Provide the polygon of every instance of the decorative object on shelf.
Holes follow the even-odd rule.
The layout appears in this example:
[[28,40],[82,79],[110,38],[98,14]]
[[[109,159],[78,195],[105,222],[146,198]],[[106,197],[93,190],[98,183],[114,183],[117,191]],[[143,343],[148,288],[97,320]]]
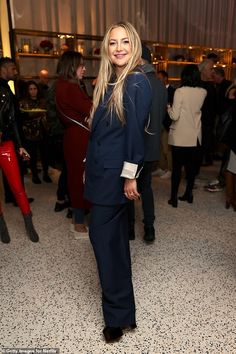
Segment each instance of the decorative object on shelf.
[[42,40],[40,43],[40,47],[43,49],[44,53],[48,54],[53,47],[53,43],[49,40]]
[[95,56],[99,56],[100,54],[100,48],[94,48],[93,51],[93,55]]
[[185,61],[185,59],[184,55],[178,54],[180,55],[176,55],[174,58],[175,61],[181,62]]
[[77,49],[77,51],[83,55],[84,53],[84,42],[78,42]]
[[39,48],[37,47],[33,47],[33,52],[34,54],[38,54],[39,52]]
[[22,38],[21,41],[21,48],[24,53],[30,53],[31,43],[30,39],[24,38]]

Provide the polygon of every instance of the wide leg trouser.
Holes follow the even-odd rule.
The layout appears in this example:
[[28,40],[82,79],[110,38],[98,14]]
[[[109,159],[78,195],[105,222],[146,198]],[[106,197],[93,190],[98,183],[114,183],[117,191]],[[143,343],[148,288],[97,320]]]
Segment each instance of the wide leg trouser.
[[[20,172],[13,142],[11,141],[0,142],[0,165],[7,179],[11,189],[20,208],[22,213],[25,215],[30,213],[30,208],[29,204],[21,179]],[[0,213],[2,211],[0,205]]]
[[90,235],[90,239],[92,244],[97,262],[102,291],[102,298],[103,312],[106,326],[117,327],[124,327],[135,323],[135,309],[134,296],[132,282],[130,252],[128,234],[127,205],[123,205],[111,206],[93,205],[91,212],[91,219],[89,231]]

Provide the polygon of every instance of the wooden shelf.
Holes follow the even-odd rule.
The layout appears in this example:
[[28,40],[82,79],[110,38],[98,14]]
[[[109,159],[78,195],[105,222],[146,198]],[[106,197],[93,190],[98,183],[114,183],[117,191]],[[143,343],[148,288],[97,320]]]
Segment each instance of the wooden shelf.
[[180,65],[186,65],[193,64],[197,65],[200,63],[196,62],[182,61],[163,60],[154,60],[153,62],[154,66],[156,64],[163,63],[163,64],[167,63],[165,64]]
[[[58,54],[54,54],[36,53],[30,53],[20,52],[16,52],[16,56],[18,57],[31,58],[51,58],[58,59],[59,57],[59,55]],[[100,60],[101,58],[100,56],[84,55],[83,54],[83,58],[86,60]]]
[[16,55],[18,57],[23,57],[34,58],[32,57],[37,58],[51,58],[58,59],[59,57],[59,55],[50,54],[40,53],[31,53],[17,52]]

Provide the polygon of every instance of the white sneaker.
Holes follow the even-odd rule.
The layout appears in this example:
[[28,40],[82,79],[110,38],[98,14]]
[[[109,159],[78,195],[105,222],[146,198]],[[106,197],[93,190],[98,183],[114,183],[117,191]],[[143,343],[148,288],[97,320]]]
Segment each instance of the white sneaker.
[[75,239],[78,240],[84,239],[89,240],[89,233],[87,232],[78,232],[74,230],[73,234]]
[[167,170],[164,174],[159,177],[162,179],[169,179],[171,176],[171,171]]
[[160,168],[158,168],[158,169],[152,172],[152,176],[158,176],[159,177],[165,174],[165,171]]
[[76,240],[81,239],[89,239],[89,236],[88,229],[86,226],[87,231],[85,232],[80,232],[75,230],[75,226],[72,222],[70,225],[70,231],[73,235]]

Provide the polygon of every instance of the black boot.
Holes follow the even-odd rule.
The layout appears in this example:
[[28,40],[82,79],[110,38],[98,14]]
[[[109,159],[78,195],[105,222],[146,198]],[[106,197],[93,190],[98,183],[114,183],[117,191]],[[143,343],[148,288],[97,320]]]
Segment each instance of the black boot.
[[144,230],[144,236],[143,238],[146,243],[152,243],[155,239],[155,230],[153,226],[149,227],[146,227],[145,225]]
[[32,220],[32,213],[23,215],[24,218],[26,231],[29,237],[32,242],[37,242],[39,241],[39,237],[34,227]]
[[112,327],[106,326],[103,331],[104,336],[107,343],[117,341],[120,339],[123,334],[122,328],[120,327]]
[[172,198],[168,200],[168,204],[171,205],[173,205],[171,206],[177,208],[178,206],[178,202],[177,198],[172,199]]
[[193,194],[191,193],[186,193],[185,191],[184,195],[178,198],[180,201],[187,201],[189,203],[193,203]]
[[9,243],[10,241],[10,237],[8,231],[7,226],[4,219],[3,214],[1,214],[0,217],[0,233],[1,241],[4,243]]

